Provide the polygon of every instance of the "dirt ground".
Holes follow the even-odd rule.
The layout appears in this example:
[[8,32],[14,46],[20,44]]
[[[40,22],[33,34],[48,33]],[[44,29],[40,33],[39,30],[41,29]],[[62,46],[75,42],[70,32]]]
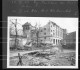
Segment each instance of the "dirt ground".
[[[75,66],[75,52],[71,50],[67,51],[69,50],[65,50],[65,51],[54,54],[51,54],[43,56],[42,55],[38,56],[34,55],[30,55],[26,53],[22,56],[22,66]],[[18,56],[14,56],[16,57],[10,57],[10,66],[17,66],[17,64],[19,61],[19,60]],[[74,56],[73,57],[73,55],[74,55]]]

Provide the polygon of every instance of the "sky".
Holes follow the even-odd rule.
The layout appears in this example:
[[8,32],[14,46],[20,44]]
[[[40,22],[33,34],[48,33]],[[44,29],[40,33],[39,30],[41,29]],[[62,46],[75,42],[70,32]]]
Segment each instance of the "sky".
[[48,20],[52,21],[61,27],[61,28],[66,29],[67,29],[67,31],[68,33],[76,31],[78,28],[78,18],[74,18],[60,17],[8,17],[8,24],[12,23],[10,21],[10,20],[15,23],[15,19],[17,19],[18,24],[19,23],[17,27],[18,29],[22,29],[22,25],[26,23],[27,22],[32,23],[30,24],[34,26],[36,23],[40,25],[41,27],[45,25],[50,21]]

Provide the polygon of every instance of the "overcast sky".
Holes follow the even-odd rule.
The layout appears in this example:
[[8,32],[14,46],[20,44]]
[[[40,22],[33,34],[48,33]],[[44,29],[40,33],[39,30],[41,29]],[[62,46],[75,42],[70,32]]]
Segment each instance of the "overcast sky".
[[[8,24],[10,24],[11,23],[10,20],[12,20],[14,22],[16,21],[14,19],[17,19],[19,24],[20,23],[17,28],[22,29],[22,26],[21,25],[25,24],[26,22],[30,22],[34,26],[37,22],[39,24],[42,26],[46,25],[49,22],[49,20],[54,22],[62,28],[64,29],[67,29],[67,32],[69,33],[75,31],[78,29],[78,18],[66,18],[66,17],[8,17]],[[21,25],[20,24],[21,24]]]

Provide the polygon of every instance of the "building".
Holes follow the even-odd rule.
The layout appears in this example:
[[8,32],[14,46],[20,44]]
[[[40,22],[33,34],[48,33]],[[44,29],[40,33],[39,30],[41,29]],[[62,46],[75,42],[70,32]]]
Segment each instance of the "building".
[[66,29],[63,29],[63,38],[62,42],[61,40],[62,44],[66,45],[66,41],[67,31]]
[[64,43],[63,44],[63,48],[66,49],[71,49],[75,50],[76,48],[76,31],[69,33],[68,32],[63,40],[63,42],[65,41],[65,43]]
[[23,36],[27,38],[27,42],[29,42],[36,37],[35,27],[33,27],[30,23],[26,22],[22,27],[23,27]]
[[63,29],[63,39],[65,39],[67,34],[67,30],[65,29]]
[[41,42],[46,43],[50,43],[54,45],[58,45],[63,38],[63,29],[60,27],[55,23],[51,21],[49,21],[46,25],[40,28],[39,37],[41,41]]
[[[41,27],[40,27],[38,31],[39,31],[38,38],[38,42],[43,43],[50,43],[54,45],[58,45],[63,38],[63,29],[57,25],[57,24],[51,21],[49,21],[45,26]],[[23,26],[23,32],[24,36],[26,36],[29,42],[30,41],[33,39],[37,40],[35,39],[37,39],[36,33],[37,33],[35,29],[31,24],[27,22],[27,24],[26,22]]]
[[73,32],[69,33],[68,33],[64,39],[66,42],[66,44],[76,44],[76,31]]

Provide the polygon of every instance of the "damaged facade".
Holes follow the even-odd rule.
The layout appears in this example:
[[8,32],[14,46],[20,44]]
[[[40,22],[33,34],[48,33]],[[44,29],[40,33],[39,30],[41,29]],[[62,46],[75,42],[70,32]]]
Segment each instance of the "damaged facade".
[[[45,26],[41,27],[38,29],[37,30],[39,31],[38,36],[38,42],[41,43],[50,43],[54,45],[58,45],[59,44],[61,40],[63,40],[64,29],[63,29],[60,27],[55,23],[51,21],[49,21]],[[26,36],[28,41],[30,41],[34,40],[34,42],[37,38],[36,33],[37,33],[35,29],[35,27],[34,27],[29,23],[28,22],[24,24],[23,27],[23,35]]]

